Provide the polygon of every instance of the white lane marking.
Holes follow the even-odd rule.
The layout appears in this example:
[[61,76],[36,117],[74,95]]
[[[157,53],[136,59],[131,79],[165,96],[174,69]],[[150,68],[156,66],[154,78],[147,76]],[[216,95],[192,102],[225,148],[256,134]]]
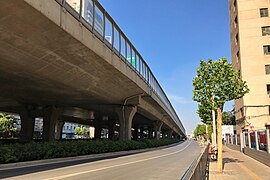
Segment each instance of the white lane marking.
[[74,173],[66,175],[58,176],[52,178],[44,179],[47,180],[57,180],[70,177],[89,173],[103,170],[112,168],[117,167],[133,164],[146,161],[155,159],[168,156],[175,154],[176,154],[185,150],[192,142],[191,140],[188,145],[184,147],[184,148],[174,152],[162,155],[149,158],[135,161],[126,163],[119,164],[105,167],[101,168],[94,169],[92,170],[84,171],[76,173]]

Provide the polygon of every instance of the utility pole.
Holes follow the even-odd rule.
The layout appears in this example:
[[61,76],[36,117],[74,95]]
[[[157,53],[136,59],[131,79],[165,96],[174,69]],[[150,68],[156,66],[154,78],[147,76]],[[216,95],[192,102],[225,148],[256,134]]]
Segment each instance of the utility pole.
[[[216,148],[216,127],[215,114],[215,110],[212,110],[212,119],[213,123],[212,121],[213,125],[213,144],[215,150]],[[214,94],[212,97],[213,107],[214,105]]]

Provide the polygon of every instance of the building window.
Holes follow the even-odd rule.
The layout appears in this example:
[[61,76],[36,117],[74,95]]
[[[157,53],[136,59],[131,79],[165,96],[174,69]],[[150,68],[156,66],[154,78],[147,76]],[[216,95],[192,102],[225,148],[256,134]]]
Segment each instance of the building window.
[[264,26],[266,27],[262,27],[262,36],[265,36],[270,35],[270,26]]
[[235,39],[235,45],[237,45],[239,40],[239,36],[240,35],[236,34]]
[[234,20],[234,28],[236,28],[238,24],[238,17],[236,16]]
[[265,72],[267,75],[270,74],[270,65],[265,65]]
[[261,8],[260,11],[260,17],[268,17],[268,8]]
[[267,94],[270,95],[270,84],[267,84]]
[[265,45],[263,46],[264,52],[265,55],[270,55],[270,45]]

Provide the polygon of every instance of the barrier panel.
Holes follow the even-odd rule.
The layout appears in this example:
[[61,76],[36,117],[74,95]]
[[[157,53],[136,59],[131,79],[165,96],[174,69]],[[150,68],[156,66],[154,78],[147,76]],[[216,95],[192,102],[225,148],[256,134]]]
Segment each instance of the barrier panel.
[[206,146],[205,146],[198,158],[193,161],[191,165],[185,173],[181,179],[182,180],[189,180],[206,179],[208,163],[209,160],[208,155],[209,144]]

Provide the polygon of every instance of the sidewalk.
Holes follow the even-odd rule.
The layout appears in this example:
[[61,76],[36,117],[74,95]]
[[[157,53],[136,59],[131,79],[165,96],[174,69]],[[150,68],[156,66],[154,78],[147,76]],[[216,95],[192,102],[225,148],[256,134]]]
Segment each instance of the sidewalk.
[[238,151],[236,151],[232,150],[225,146],[223,146],[223,172],[222,174],[217,171],[217,163],[216,161],[212,162],[210,162],[209,167],[209,179],[212,180],[231,180],[233,179],[238,180],[240,179],[245,180],[254,179],[269,180],[270,178],[270,167],[267,166],[253,159]]

